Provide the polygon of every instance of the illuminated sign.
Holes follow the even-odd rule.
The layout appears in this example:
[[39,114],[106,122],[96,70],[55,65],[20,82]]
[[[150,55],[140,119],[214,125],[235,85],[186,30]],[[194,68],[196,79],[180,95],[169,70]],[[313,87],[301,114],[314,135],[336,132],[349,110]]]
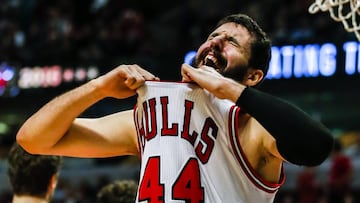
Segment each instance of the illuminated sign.
[[0,66],[0,96],[4,94],[7,90],[8,89],[9,89],[10,94],[16,93],[17,92],[10,88],[8,88],[7,88],[8,84],[13,80],[15,73],[15,69],[11,66],[5,63],[1,63]]
[[79,67],[74,69],[72,68],[64,68],[58,65],[51,66],[47,66],[25,67],[21,68],[19,72],[18,87],[22,89],[35,88],[57,87],[58,86],[65,82],[67,83],[72,82],[79,82],[86,81],[90,79],[94,78],[98,75],[98,71],[96,67],[91,67],[87,68],[83,67]]
[[335,45],[328,43],[320,46],[318,45],[310,45],[300,46],[302,45],[292,46],[292,45],[280,47],[272,47],[272,56],[267,77],[269,79],[292,78],[313,77],[324,76],[326,77],[334,75],[336,71],[336,60],[337,50]]
[[8,96],[13,97],[17,96],[21,89],[42,88],[57,87],[65,83],[80,82],[84,82],[92,79],[97,77],[99,73],[99,69],[95,66],[85,67],[64,67],[59,65],[45,66],[21,67],[17,67],[2,63],[0,66],[0,96]]
[[[341,48],[345,59],[339,59],[340,51],[333,43],[326,43],[321,45],[317,44],[297,45],[288,45],[280,47],[274,46],[271,48],[272,55],[267,76],[267,79],[284,79],[303,78],[330,77],[342,71],[347,75],[354,75],[360,73],[360,42],[345,42]],[[184,63],[190,64],[195,56],[194,51],[189,51],[184,58]],[[344,67],[339,67],[339,64],[344,64]]]

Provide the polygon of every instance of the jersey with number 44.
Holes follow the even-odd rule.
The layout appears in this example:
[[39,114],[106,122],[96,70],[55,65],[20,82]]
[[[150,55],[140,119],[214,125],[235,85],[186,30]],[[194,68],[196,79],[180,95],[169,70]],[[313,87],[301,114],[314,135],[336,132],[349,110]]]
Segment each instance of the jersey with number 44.
[[134,119],[138,135],[139,147],[141,155],[141,166],[138,192],[136,202],[143,203],[268,203],[273,202],[276,193],[283,182],[284,174],[277,184],[266,182],[259,177],[250,165],[242,150],[238,137],[238,114],[241,109],[228,100],[219,99],[196,85],[190,83],[147,81],[142,87],[137,90],[138,96],[137,104],[134,109]]

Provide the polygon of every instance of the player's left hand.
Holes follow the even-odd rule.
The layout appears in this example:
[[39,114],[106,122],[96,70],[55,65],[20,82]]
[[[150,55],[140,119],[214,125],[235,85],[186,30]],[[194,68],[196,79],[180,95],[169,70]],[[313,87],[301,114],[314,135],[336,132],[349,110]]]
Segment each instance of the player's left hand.
[[181,68],[182,80],[184,82],[194,82],[198,84],[202,88],[206,89],[217,97],[221,99],[228,99],[236,103],[236,101],[246,86],[243,85],[229,78],[224,77],[213,68],[208,66],[204,65],[198,68],[195,68],[187,64],[183,64]]

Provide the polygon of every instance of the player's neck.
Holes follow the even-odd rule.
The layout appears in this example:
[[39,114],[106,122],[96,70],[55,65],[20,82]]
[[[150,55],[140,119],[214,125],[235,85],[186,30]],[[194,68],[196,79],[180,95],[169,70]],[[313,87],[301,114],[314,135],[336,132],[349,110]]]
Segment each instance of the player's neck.
[[37,197],[34,197],[26,195],[20,196],[14,195],[12,202],[13,203],[47,203],[50,202],[46,199]]

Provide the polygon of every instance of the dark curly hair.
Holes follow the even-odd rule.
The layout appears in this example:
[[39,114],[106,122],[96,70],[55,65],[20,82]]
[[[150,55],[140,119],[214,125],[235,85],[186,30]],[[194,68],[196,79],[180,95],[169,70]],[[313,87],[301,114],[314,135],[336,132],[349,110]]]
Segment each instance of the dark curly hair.
[[135,200],[138,186],[136,182],[132,180],[117,180],[101,188],[97,194],[97,203],[133,203]]
[[58,156],[33,155],[28,153],[16,143],[11,147],[8,156],[8,167],[7,172],[13,191],[14,195],[28,195],[37,197],[41,198],[45,198],[47,193],[51,178],[55,175],[59,174],[60,167],[62,163],[62,157]]

